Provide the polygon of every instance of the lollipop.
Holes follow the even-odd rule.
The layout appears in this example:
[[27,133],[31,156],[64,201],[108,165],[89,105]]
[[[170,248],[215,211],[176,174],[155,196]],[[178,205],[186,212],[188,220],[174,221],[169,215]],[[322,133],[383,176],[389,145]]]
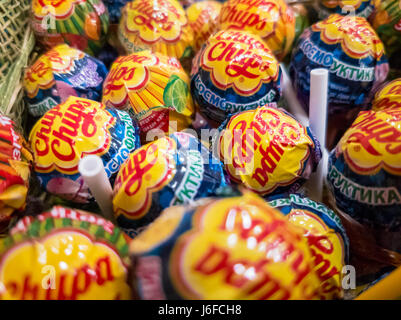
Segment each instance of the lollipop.
[[173,57],[179,59],[183,62],[191,57],[193,42],[193,30],[190,28],[186,14],[179,2],[175,0],[135,0],[130,2],[123,8],[121,20],[119,26],[119,38],[127,53],[131,53],[145,49],[150,49],[154,52],[160,53],[169,57]]
[[385,80],[389,68],[382,43],[365,18],[349,16],[345,17],[337,14],[333,14],[323,21],[317,23],[306,29],[299,39],[293,52],[290,69],[290,73],[300,101],[307,111],[308,107],[310,88],[310,71],[315,68],[329,68],[329,103],[328,110],[330,116],[336,113],[346,113],[352,109],[357,110],[367,106],[372,97],[371,93],[377,85]]
[[372,103],[372,110],[377,111],[389,109],[396,109],[401,108],[401,77],[385,84],[376,93]]
[[119,57],[112,66],[103,86],[103,103],[107,106],[129,111],[137,121],[140,127],[143,141],[147,141],[146,136],[153,129],[158,129],[168,134],[188,127],[191,123],[191,118],[194,112],[193,102],[189,92],[189,78],[176,58],[169,58],[159,54],[153,54],[148,49],[125,56]]
[[0,253],[0,300],[90,300],[94,299],[105,300],[126,300],[131,298],[131,290],[127,282],[128,268],[128,245],[121,231],[111,223],[98,216],[81,211],[69,209],[57,206],[35,218],[25,216],[11,231],[10,236],[3,241],[4,246]]
[[30,172],[30,166],[29,162],[32,161],[32,156],[26,145],[25,139],[14,130],[14,123],[8,117],[0,115],[0,227],[7,225],[10,220],[13,213],[24,209],[28,192],[28,183]]
[[348,259],[349,241],[339,217],[331,210],[323,204],[315,202],[297,194],[285,195],[270,196],[268,204],[282,212],[290,222],[303,229],[316,265],[315,269],[321,282],[322,294],[327,299],[343,298],[344,294],[342,286],[342,270]]
[[47,111],[60,103],[64,102],[71,96],[75,96],[100,101],[102,93],[102,85],[108,71],[102,62],[92,57],[77,49],[72,48],[65,44],[60,44],[39,57],[33,65],[26,70],[24,80],[24,86],[30,114],[34,116],[41,116]]
[[203,197],[213,195],[216,189],[225,185],[222,166],[219,160],[213,157],[206,147],[201,144],[199,140],[187,133],[177,132],[168,137],[164,137],[146,145],[133,152],[121,168],[115,183],[113,204],[117,221],[129,234],[133,235],[142,227],[150,223],[166,208],[173,205],[186,204]]
[[240,183],[261,195],[266,195],[286,191],[295,192],[316,167],[321,157],[321,153],[319,145],[308,128],[304,127],[291,116],[283,111],[265,105],[254,110],[244,111],[232,116],[229,121],[220,128],[221,132],[219,138],[218,151],[221,159],[230,178],[233,182]]
[[321,0],[315,2],[316,9],[319,13],[319,19],[325,19],[330,15],[334,13],[345,15],[350,14],[366,18],[369,18],[374,11],[378,6],[382,0],[327,0]]
[[74,47],[93,55],[97,54],[103,45],[108,31],[109,23],[109,17],[106,8],[101,0],[62,0],[58,1],[50,0],[33,0],[31,11],[31,23],[37,39],[45,48],[49,49],[57,44],[66,43]]
[[261,300],[276,299],[315,299],[320,297],[320,282],[314,270],[313,258],[309,250],[307,241],[302,235],[302,230],[294,226],[278,211],[272,208],[254,194],[248,193],[239,197],[204,199],[190,207],[178,206],[169,208],[130,244],[130,250],[136,269],[134,273],[135,279],[135,290],[142,299],[239,299]]
[[293,12],[290,6],[283,0],[255,1],[243,0],[229,0],[224,3],[219,18],[220,30],[231,29],[250,32],[261,37],[266,42],[268,46],[274,53],[278,60],[282,60],[290,50],[295,36],[295,20]]
[[206,41],[210,35],[217,31],[217,21],[222,5],[218,1],[205,1],[197,2],[188,7],[186,11],[188,16],[188,21],[191,28],[194,32],[194,50],[197,52]]
[[34,168],[43,188],[49,192],[71,201],[81,203],[87,202],[92,198],[87,187],[78,171],[79,160],[86,155],[97,155],[101,157],[108,177],[112,178],[118,171],[122,163],[128,158],[129,154],[139,146],[138,128],[133,124],[128,113],[114,109],[105,108],[103,104],[86,99],[74,97],[70,97],[67,101],[46,112],[42,118],[37,122],[31,131],[29,139],[35,158]]
[[278,62],[271,51],[260,37],[243,31],[225,30],[212,35],[198,53],[194,60],[191,75],[191,90],[195,101],[199,106],[201,113],[216,126],[222,123],[229,116],[244,110],[254,109],[267,103],[277,102],[281,95],[280,83],[281,79],[281,71]]

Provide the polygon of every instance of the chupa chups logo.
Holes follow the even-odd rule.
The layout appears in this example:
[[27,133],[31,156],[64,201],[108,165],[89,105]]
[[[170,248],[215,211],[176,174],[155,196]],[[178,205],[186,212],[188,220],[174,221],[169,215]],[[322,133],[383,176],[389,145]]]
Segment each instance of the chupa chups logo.
[[53,73],[65,74],[72,72],[75,68],[75,63],[76,61],[85,57],[84,53],[67,45],[62,44],[49,51],[42,56],[26,71],[24,79],[24,85],[28,95],[28,97],[32,98],[36,96],[39,90],[39,89],[44,90],[51,88],[55,82]]
[[220,138],[219,150],[221,159],[232,179],[238,182],[243,182],[249,188],[257,193],[264,194],[272,191],[278,187],[289,185],[295,181],[303,171],[305,161],[309,158],[310,150],[313,146],[313,141],[308,135],[304,127],[291,117],[276,109],[264,107],[240,113],[232,117]]
[[319,280],[313,270],[313,264],[306,240],[302,236],[298,229],[290,224],[281,214],[256,197],[251,195],[248,199],[238,198],[218,200],[198,209],[192,217],[192,228],[180,236],[177,241],[170,257],[170,273],[174,286],[185,299],[218,299],[225,298],[261,300],[274,299],[305,299],[317,297],[320,286]]
[[156,192],[160,190],[169,183],[174,176],[175,164],[174,156],[177,148],[175,141],[168,137],[163,137],[134,151],[122,166],[115,183],[115,195],[113,200],[114,210],[117,215],[123,215],[130,219],[138,219],[144,216],[148,211],[152,203],[152,193]]
[[228,0],[223,7],[220,16],[220,23],[224,29],[233,28],[231,29],[256,31],[259,36],[263,38],[267,38],[273,35],[277,26],[277,23],[280,18],[281,11],[278,5],[278,1],[254,0]]
[[[127,270],[117,252],[110,246],[102,242],[95,241],[88,233],[78,229],[60,229],[54,231],[35,242],[29,241],[23,242],[13,247],[4,254],[0,261],[0,299],[35,300],[118,299],[130,299],[130,288],[126,282]],[[43,273],[46,267],[54,271],[52,278]],[[44,255],[38,257],[37,245],[39,245]],[[27,257],[31,257],[35,260],[28,261]],[[56,246],[59,250],[51,250]],[[81,256],[85,254],[85,260]]]
[[108,151],[111,143],[111,135],[109,131],[116,119],[104,109],[104,105],[91,100],[74,97],[70,97],[66,102],[55,107],[47,112],[35,125],[30,134],[29,140],[35,155],[35,170],[44,173],[56,170],[68,174],[73,174],[77,172],[80,159],[85,155],[93,154],[101,156]]
[[369,2],[373,0],[322,0],[322,3],[325,7],[330,8],[335,8],[338,6],[342,7],[349,6],[355,8],[355,10],[359,8],[364,2]]
[[114,62],[110,71],[105,80],[103,87],[103,101],[106,105],[110,104],[115,107],[122,107],[126,105],[128,101],[128,94],[142,90],[150,80],[150,72],[148,67],[159,64],[159,59],[149,51],[142,51],[126,56],[120,57]]
[[303,209],[301,210],[293,209],[286,217],[291,223],[305,229],[305,236],[308,242],[310,250],[314,259],[316,273],[321,281],[322,293],[323,296],[328,299],[339,298],[342,296],[341,277],[340,273],[344,264],[344,244],[342,239],[334,230],[329,228],[320,217],[310,211]]
[[151,1],[143,0],[137,0],[129,3],[126,9],[127,15],[127,20],[125,25],[126,31],[132,33],[137,32],[141,40],[145,43],[152,44],[160,40],[173,43],[180,39],[183,27],[187,25],[188,21],[185,13],[177,1],[162,0]]
[[376,111],[381,110],[386,110],[394,108],[401,108],[401,80],[397,79],[385,85],[381,90],[377,92],[374,99],[372,103],[372,110]]
[[337,147],[337,154],[343,151],[346,162],[354,172],[364,175],[372,175],[378,173],[382,168],[390,173],[397,175],[401,175],[401,164],[400,160],[401,152],[401,130],[399,129],[401,125],[401,109],[389,109],[378,111],[362,111],[340,141]]
[[279,65],[272,52],[267,47],[260,38],[245,32],[229,30],[221,31],[208,39],[207,45],[201,56],[201,67],[209,71],[214,85],[220,89],[225,90],[232,87],[238,94],[249,96],[257,92],[264,83],[268,83],[277,80],[279,75]]
[[355,59],[362,59],[371,56],[378,60],[380,60],[384,53],[384,46],[380,39],[365,18],[352,16],[350,17],[342,16],[338,14],[333,14],[326,19],[317,23],[312,26],[312,30],[316,32],[320,32],[321,40],[330,45],[340,43],[342,48],[347,55]]
[[86,0],[33,0],[33,11],[36,18],[41,19],[50,14],[58,19],[66,19],[73,14],[74,10],[74,6],[77,4],[86,2]]

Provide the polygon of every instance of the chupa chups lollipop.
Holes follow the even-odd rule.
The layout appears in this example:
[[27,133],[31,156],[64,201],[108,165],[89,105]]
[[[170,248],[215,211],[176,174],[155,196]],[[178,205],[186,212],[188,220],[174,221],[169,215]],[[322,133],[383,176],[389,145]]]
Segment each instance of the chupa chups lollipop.
[[32,156],[23,137],[15,131],[13,121],[6,116],[0,115],[0,228],[7,226],[13,213],[24,209],[26,204],[26,200],[28,192],[28,183],[30,172],[30,163],[32,160]]
[[82,211],[56,206],[49,211],[41,214],[36,217],[25,217],[10,231],[10,235],[3,241],[3,245],[0,249],[0,300],[90,300],[94,299],[107,300],[130,300],[132,296],[128,280],[129,257],[128,244],[123,232],[116,227],[110,222],[98,216]]
[[321,295],[321,283],[314,270],[313,258],[301,229],[293,225],[279,212],[254,194],[247,193],[242,196],[234,197],[203,199],[191,206],[177,206],[166,209],[148,228],[130,243],[130,252],[136,268],[134,272],[134,289],[142,299],[218,299],[239,300],[318,299]]
[[129,234],[133,236],[152,221],[166,208],[173,205],[186,204],[200,198],[213,195],[217,189],[225,185],[222,165],[218,159],[213,157],[206,147],[195,137],[187,133],[177,132],[168,137],[166,136],[148,144],[131,153],[128,160],[122,165],[115,183],[113,203],[114,211],[118,224]]
[[167,134],[183,130],[191,124],[194,108],[189,88],[189,78],[176,58],[171,58],[146,50],[133,53],[127,56],[121,56],[114,62],[103,86],[103,103],[107,106],[129,111],[140,125],[142,141],[147,141],[146,137],[147,133],[154,129],[158,129]]
[[321,157],[320,146],[308,127],[305,127],[283,110],[268,106],[264,106],[253,110],[244,111],[234,115],[218,129],[222,131],[217,138],[220,143],[216,144],[219,155],[232,182],[239,183],[261,195],[285,192],[295,192],[315,169]]
[[228,30],[223,30],[211,36],[198,53],[193,62],[191,76],[191,90],[194,100],[199,107],[200,112],[216,127],[231,115],[245,110],[254,109],[259,106],[278,101],[281,95],[281,89],[280,84],[282,75],[279,64],[271,51],[260,37],[244,31]]
[[121,43],[127,53],[131,53],[145,49],[150,49],[154,52],[160,53],[169,57],[173,57],[179,59],[183,63],[187,63],[192,54],[193,38],[193,30],[189,27],[187,16],[184,10],[178,1],[174,0],[135,0],[130,2],[123,8],[121,22],[120,20],[118,35]]
[[59,104],[66,101],[70,96],[75,96],[100,101],[102,94],[102,84],[108,72],[104,64],[98,60],[77,49],[71,47],[65,44],[61,44],[51,49],[41,56],[26,70],[24,78],[24,86],[30,114],[36,117],[41,116],[47,111]]
[[128,158],[129,154],[139,146],[139,138],[138,129],[133,123],[128,113],[112,108],[107,108],[101,103],[77,97],[71,97],[65,102],[58,105],[46,112],[42,118],[36,122],[30,133],[29,140],[34,156],[34,169],[43,188],[48,192],[77,203],[87,203],[92,197],[78,170],[79,160],[87,155],[97,155],[101,157],[108,177],[112,179],[118,171],[122,163]]
[[31,10],[31,24],[37,39],[44,47],[48,49],[62,43],[66,43],[74,47],[93,55],[97,54],[100,50],[104,43],[109,26],[109,17],[106,8],[101,0],[61,0],[57,1],[51,0],[33,0]]
[[220,2],[207,0],[205,1],[197,2],[188,7],[186,10],[188,18],[189,24],[194,33],[194,50],[198,51],[201,47],[204,44],[211,34],[218,30],[218,26],[217,24],[218,18],[222,5]]
[[259,36],[266,42],[268,46],[273,52],[277,59],[281,61],[291,49],[295,34],[295,19],[291,7],[286,4],[285,0],[258,0],[254,1],[250,0],[229,0],[224,3],[220,15],[219,20],[220,30],[230,29],[243,31],[247,31]]
[[325,19],[330,15],[334,13],[345,15],[354,15],[366,18],[369,18],[371,15],[379,5],[381,0],[320,0],[315,2],[316,10],[318,11],[320,19]]
[[401,108],[401,77],[390,82],[383,84],[381,88],[376,93],[374,98],[372,102],[372,110],[377,111],[396,108]]
[[401,70],[401,61],[400,57],[401,51],[401,6],[399,0],[382,0],[372,19],[372,24],[385,46],[387,54],[388,54],[391,68]]
[[[384,97],[382,101],[380,95],[374,99],[379,103],[372,102],[378,110],[362,111],[331,153],[329,159],[327,180],[337,209],[348,223],[347,232],[350,238],[354,235],[358,240],[363,234],[367,241],[359,246],[360,255],[368,253],[369,258],[395,266],[401,263],[401,147],[401,106],[385,108],[383,101],[389,97],[388,93],[392,90],[388,87],[384,91]],[[390,98],[387,103],[390,107],[393,103]],[[375,248],[374,252],[370,253],[370,248]]]
[[317,203],[312,200],[297,194],[271,196],[268,203],[270,206],[279,210],[285,215],[288,221],[303,229],[316,266],[315,269],[321,282],[322,294],[326,299],[331,299],[342,298],[344,295],[342,284],[343,267],[348,263],[349,247],[349,241],[344,228],[339,217],[331,210],[321,203]]

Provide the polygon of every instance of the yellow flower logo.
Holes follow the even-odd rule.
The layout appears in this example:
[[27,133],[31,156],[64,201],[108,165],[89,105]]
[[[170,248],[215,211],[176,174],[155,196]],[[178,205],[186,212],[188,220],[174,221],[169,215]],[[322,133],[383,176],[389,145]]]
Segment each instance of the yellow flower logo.
[[397,79],[392,81],[387,84],[380,90],[376,94],[374,99],[372,103],[372,110],[376,111],[388,109],[393,108],[401,108],[401,79]]
[[340,43],[342,48],[347,55],[355,59],[362,59],[371,56],[378,60],[384,55],[384,47],[382,42],[368,22],[365,18],[352,16],[342,16],[338,14],[333,14],[323,21],[319,22],[312,26],[312,30],[316,32],[320,32],[321,38],[324,42],[331,45]]
[[86,0],[33,0],[32,4],[33,12],[36,18],[42,19],[44,17],[50,15],[58,19],[66,19],[73,14],[75,5],[81,3],[86,2]]

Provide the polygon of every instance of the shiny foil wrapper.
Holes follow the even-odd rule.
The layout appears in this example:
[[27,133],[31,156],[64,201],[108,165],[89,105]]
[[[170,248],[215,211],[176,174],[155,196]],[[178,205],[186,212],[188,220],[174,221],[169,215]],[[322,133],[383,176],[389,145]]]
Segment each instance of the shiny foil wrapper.
[[86,155],[98,155],[102,159],[108,178],[113,180],[121,165],[128,157],[130,153],[139,147],[139,137],[138,128],[132,121],[128,113],[115,109],[107,108],[101,103],[82,98],[70,97],[66,102],[58,105],[47,112],[32,128],[29,139],[34,155],[34,169],[43,188],[48,192],[70,201],[78,203],[86,203],[93,198],[78,169],[79,161]]
[[128,283],[128,267],[130,262],[128,256],[128,243],[123,233],[110,222],[99,216],[82,211],[56,206],[49,211],[41,214],[34,218],[29,216],[22,218],[10,232],[9,236],[0,243],[0,300],[127,300],[132,298],[131,289]]
[[362,0],[358,1],[336,0],[322,0],[318,1],[315,1],[314,5],[318,13],[319,19],[325,19],[330,15],[335,13],[343,15],[353,15],[368,18],[372,15],[379,6],[379,5],[382,0]]
[[169,136],[164,137],[143,146],[131,154],[129,158],[122,166],[115,182],[113,204],[115,216],[119,226],[132,236],[134,236],[155,219],[165,209],[174,205],[187,204],[200,198],[214,195],[217,189],[226,185],[222,165],[197,138],[187,133],[178,132]]
[[66,101],[71,96],[86,98],[96,101],[100,101],[102,96],[102,86],[108,72],[104,64],[100,61],[77,49],[71,47],[65,44],[61,44],[53,48],[40,57],[26,70],[23,83],[30,114],[35,117],[39,117],[55,106]]

